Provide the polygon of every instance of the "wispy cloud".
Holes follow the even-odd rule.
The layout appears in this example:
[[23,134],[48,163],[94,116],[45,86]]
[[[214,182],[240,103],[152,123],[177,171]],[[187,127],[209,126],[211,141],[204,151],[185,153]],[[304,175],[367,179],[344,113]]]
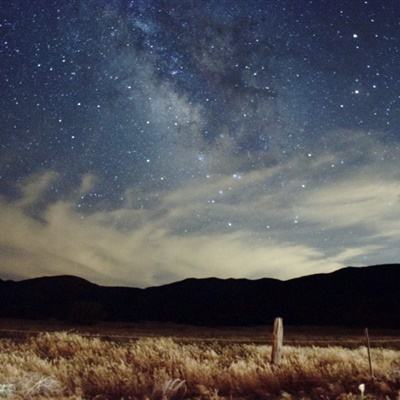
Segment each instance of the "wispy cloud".
[[[102,208],[87,213],[78,207],[74,195],[63,201],[48,201],[39,215],[32,216],[26,211],[27,207],[42,198],[52,183],[58,178],[52,170],[30,177],[20,186],[21,198],[13,202],[4,198],[0,201],[0,217],[2,224],[0,235],[0,259],[3,275],[21,278],[46,274],[72,273],[105,284],[127,284],[143,286],[163,283],[191,276],[249,277],[254,278],[269,276],[285,279],[310,273],[331,271],[347,264],[365,264],[366,260],[392,261],[393,252],[384,253],[400,235],[400,187],[394,174],[387,173],[384,179],[377,168],[365,167],[356,172],[342,170],[334,179],[308,186],[306,177],[332,167],[336,155],[325,155],[310,159],[302,156],[279,166],[228,175],[219,174],[176,188],[157,193],[147,207],[138,207],[135,201],[137,194],[134,190],[127,190],[125,204],[118,208],[106,210]],[[96,179],[93,175],[84,175],[78,188],[79,193],[87,193],[93,189]]]
[[19,185],[18,185],[22,195],[21,199],[17,201],[16,206],[22,208],[34,205],[34,203],[40,200],[42,195],[47,191],[49,187],[56,179],[58,175],[53,171],[44,171],[46,172],[34,174],[24,179],[24,181]]

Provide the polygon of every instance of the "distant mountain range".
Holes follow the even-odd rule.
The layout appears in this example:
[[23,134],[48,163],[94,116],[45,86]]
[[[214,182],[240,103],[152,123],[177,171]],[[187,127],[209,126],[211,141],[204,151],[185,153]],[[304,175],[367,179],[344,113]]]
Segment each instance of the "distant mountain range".
[[0,280],[0,318],[49,319],[66,320],[84,323],[91,323],[101,319],[117,321],[155,321],[214,326],[219,325],[254,325],[271,323],[276,316],[282,316],[287,324],[300,325],[361,326],[400,327],[400,264],[364,267],[347,267],[331,273],[311,275],[285,281],[264,278],[256,280],[240,279],[189,279],[162,286],[143,289],[123,287],[110,287],[100,286],[74,276],[43,277],[16,282]]

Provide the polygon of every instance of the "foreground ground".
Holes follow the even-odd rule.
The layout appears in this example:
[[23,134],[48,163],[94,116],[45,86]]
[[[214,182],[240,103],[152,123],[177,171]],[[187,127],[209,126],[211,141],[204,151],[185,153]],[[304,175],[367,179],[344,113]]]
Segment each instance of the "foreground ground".
[[360,399],[359,384],[365,384],[365,398],[400,399],[400,351],[373,347],[372,356],[375,378],[370,378],[366,348],[360,347],[351,349],[335,346],[322,347],[312,346],[286,346],[282,363],[277,367],[272,367],[269,361],[271,348],[267,345],[214,341],[189,340],[179,341],[169,338],[142,338],[137,340],[113,341],[65,333],[45,333],[18,340],[4,338],[0,340],[0,397],[28,399],[50,398],[59,399],[126,399],[205,399],[268,399],[272,398],[289,399],[332,399]]

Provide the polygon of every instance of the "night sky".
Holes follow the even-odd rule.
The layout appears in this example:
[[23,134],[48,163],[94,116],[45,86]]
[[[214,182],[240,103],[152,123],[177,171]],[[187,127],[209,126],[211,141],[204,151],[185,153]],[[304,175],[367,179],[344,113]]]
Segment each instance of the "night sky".
[[75,274],[98,283],[149,286],[191,277],[272,277],[284,279],[311,273],[331,271],[347,265],[364,265],[400,261],[400,3],[396,1],[368,1],[136,0],[36,0],[0,1],[0,277],[16,279],[55,274]]

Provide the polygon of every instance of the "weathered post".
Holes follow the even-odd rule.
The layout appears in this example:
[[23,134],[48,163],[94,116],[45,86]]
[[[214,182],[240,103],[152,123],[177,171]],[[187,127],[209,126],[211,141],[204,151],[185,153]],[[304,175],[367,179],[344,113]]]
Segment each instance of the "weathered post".
[[366,343],[367,347],[368,357],[369,367],[370,375],[372,378],[374,377],[373,372],[371,357],[370,346],[370,342],[368,328],[365,328]]
[[279,364],[281,360],[282,356],[283,342],[283,322],[282,318],[275,318],[273,329],[273,339],[272,346],[271,363],[275,365]]

